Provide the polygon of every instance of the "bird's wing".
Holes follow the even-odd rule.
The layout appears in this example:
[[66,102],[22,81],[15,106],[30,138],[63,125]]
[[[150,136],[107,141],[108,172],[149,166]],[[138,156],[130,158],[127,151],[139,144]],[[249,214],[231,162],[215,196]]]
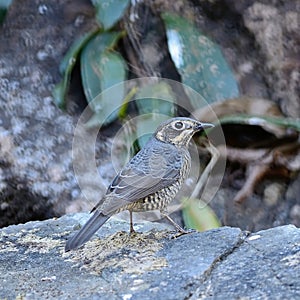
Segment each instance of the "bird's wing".
[[183,156],[181,151],[174,146],[169,144],[161,143],[157,141],[153,141],[150,147],[145,147],[135,156],[127,164],[119,173],[115,178],[109,187],[104,202],[99,205],[99,209],[105,214],[110,214],[127,204],[134,202],[158,191],[170,185],[178,180],[180,176],[180,172],[183,162]]

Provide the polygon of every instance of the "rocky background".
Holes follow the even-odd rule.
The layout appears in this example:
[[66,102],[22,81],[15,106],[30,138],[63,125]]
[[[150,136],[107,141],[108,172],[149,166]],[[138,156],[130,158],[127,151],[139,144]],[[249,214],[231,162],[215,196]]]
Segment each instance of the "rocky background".
[[[36,219],[44,219],[83,209],[90,209],[82,198],[72,170],[71,151],[73,129],[82,105],[83,92],[73,87],[79,86],[75,69],[69,95],[76,108],[66,113],[56,107],[53,102],[52,92],[54,87],[61,79],[58,66],[64,55],[76,38],[96,28],[93,6],[88,1],[79,1],[51,2],[12,1],[0,32],[0,99],[1,103],[0,118],[0,187],[1,191],[0,208],[0,227]],[[299,47],[297,47],[299,39],[298,25],[299,9],[296,1],[238,1],[219,1],[178,1],[174,3],[156,1],[141,3],[136,12],[142,16],[146,12],[147,21],[157,19],[155,12],[166,10],[178,13],[195,21],[201,30],[208,33],[222,48],[224,55],[233,68],[240,85],[241,93],[248,96],[268,98],[279,104],[284,114],[290,117],[299,117]],[[257,230],[291,222],[299,225],[299,200],[295,199],[298,194],[299,178],[295,174],[287,181],[276,181],[277,187],[270,202],[275,203],[271,220],[264,216],[258,221],[261,226],[255,227],[256,222],[248,226],[236,220],[232,223],[225,219],[226,205],[213,205],[224,225],[236,225],[244,228]],[[152,64],[153,74],[143,65],[136,58],[146,53],[151,61],[158,49],[149,46],[150,41],[154,45],[158,34],[152,34],[154,40],[145,40],[138,51],[129,47],[133,32],[128,32],[128,42],[124,44],[130,64],[138,66],[136,70],[137,75],[162,76],[174,79],[179,78],[169,64]],[[108,179],[113,177],[109,160],[110,143],[109,136],[113,136],[114,126],[103,133],[104,138],[98,146],[99,163],[105,166]],[[218,203],[231,200],[237,189],[225,182],[224,193],[220,193]],[[261,196],[254,195],[246,204],[254,203],[256,208],[262,204],[264,210],[271,208],[261,202]],[[250,210],[247,218],[252,219],[255,208]],[[141,24],[137,22],[134,29],[139,32]],[[159,29],[159,21],[153,25]],[[246,207],[242,207],[242,212],[247,211]],[[103,186],[110,182],[104,180]]]

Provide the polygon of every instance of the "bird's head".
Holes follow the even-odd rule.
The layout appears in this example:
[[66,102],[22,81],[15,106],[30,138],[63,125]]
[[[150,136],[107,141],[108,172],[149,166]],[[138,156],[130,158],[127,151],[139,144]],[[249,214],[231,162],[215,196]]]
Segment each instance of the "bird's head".
[[178,146],[187,146],[190,140],[195,133],[202,131],[206,128],[214,127],[214,125],[209,123],[202,123],[193,119],[189,118],[181,117],[176,117],[178,118],[173,118],[166,121],[161,124],[157,129],[154,135],[157,139],[163,142],[167,143],[171,143]]

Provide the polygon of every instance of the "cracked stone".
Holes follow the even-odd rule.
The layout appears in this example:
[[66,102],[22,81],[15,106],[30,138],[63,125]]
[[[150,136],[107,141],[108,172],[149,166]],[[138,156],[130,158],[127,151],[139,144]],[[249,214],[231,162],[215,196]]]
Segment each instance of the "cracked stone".
[[300,299],[300,289],[299,285],[300,275],[300,230],[292,225],[283,226],[261,231],[251,235],[224,260],[215,267],[206,281],[201,284],[190,299],[197,299],[204,298],[215,299]]
[[129,223],[112,218],[102,227],[92,240],[79,249],[64,254],[65,240],[84,223],[90,215],[82,213],[49,220],[10,226],[0,230],[0,282],[0,299],[13,299],[19,297],[31,299],[98,299],[183,299],[191,298],[232,299],[240,297],[250,299],[264,298],[281,299],[294,299],[300,296],[299,292],[300,230],[293,226],[283,226],[251,234],[236,228],[224,227],[200,233],[195,232],[171,240],[172,231],[165,224],[146,222],[135,224],[138,232],[130,236],[128,233]]

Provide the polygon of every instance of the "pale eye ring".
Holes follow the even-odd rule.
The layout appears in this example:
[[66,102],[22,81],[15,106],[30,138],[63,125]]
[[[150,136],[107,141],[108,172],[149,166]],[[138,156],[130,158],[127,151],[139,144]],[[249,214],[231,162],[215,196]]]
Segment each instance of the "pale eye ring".
[[173,127],[175,128],[173,129],[180,130],[184,128],[184,126],[183,122],[179,121],[177,121],[174,125]]

